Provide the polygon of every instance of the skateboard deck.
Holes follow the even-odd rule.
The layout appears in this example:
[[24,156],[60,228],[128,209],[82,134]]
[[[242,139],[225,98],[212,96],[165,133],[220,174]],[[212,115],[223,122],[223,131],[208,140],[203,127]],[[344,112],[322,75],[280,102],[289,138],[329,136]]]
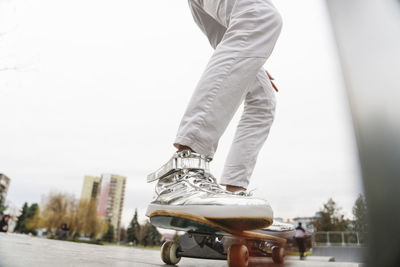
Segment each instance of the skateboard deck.
[[255,231],[250,231],[246,230],[242,231],[216,223],[216,222],[203,217],[176,211],[163,210],[153,212],[149,217],[153,226],[187,232],[181,237],[179,242],[173,241],[168,241],[163,244],[161,252],[162,260],[168,264],[174,264],[178,263],[181,257],[187,257],[211,259],[228,259],[228,265],[232,267],[239,266],[243,267],[248,266],[249,256],[256,255],[272,256],[275,263],[282,263],[285,255],[284,246],[287,240],[277,235],[271,235]]
[[246,238],[266,238],[276,239],[277,241],[286,242],[285,240],[275,236],[265,234],[252,231],[242,231],[237,228],[231,228],[223,224],[218,224],[215,220],[211,220],[204,217],[177,211],[162,210],[153,212],[150,216],[150,220],[153,225],[158,227],[171,229],[179,231],[204,233],[207,234],[232,235],[238,236]]
[[250,218],[252,219],[244,218],[232,218],[228,219],[220,218],[211,218],[213,219],[207,218],[207,219],[214,222],[219,225],[230,229],[234,229],[239,231],[244,230],[248,230],[259,229],[267,227],[271,225],[273,221],[271,218],[267,218],[262,217],[258,218]]

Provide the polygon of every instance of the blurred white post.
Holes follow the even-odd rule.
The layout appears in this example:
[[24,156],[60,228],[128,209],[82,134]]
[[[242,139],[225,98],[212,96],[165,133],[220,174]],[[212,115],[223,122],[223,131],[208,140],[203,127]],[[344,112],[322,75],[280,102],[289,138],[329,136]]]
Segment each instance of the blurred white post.
[[330,243],[329,232],[326,232],[327,242],[327,246],[328,246],[332,245]]
[[369,241],[368,266],[400,266],[400,135],[400,1],[396,0],[326,0],[334,30],[351,109],[358,148],[369,213],[369,226],[368,237]]
[[357,241],[357,245],[360,246],[359,238],[359,234],[360,233],[356,232]]
[[345,246],[346,245],[345,241],[344,232],[341,232],[341,234],[342,244],[341,242],[342,246]]

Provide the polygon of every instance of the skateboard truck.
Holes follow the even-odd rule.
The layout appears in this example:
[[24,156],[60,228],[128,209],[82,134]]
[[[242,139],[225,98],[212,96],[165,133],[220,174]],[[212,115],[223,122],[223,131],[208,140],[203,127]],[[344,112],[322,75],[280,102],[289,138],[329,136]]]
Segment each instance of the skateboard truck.
[[194,215],[178,211],[165,210],[153,212],[150,216],[151,223],[157,227],[167,228],[187,232],[176,241],[166,241],[161,248],[161,257],[164,263],[169,264],[176,264],[180,261],[181,257],[186,257],[208,259],[219,259],[227,261],[229,267],[248,267],[250,256],[272,257],[273,263],[280,264],[284,262],[285,254],[285,245],[288,238],[292,238],[295,233],[294,228],[283,225],[277,225],[271,230],[266,230],[262,233],[257,231],[236,231],[230,228],[225,227],[201,216]]
[[188,150],[182,150],[184,151],[177,152],[173,155],[171,159],[160,168],[156,171],[152,173],[147,176],[147,182],[149,183],[161,179],[170,175],[176,172],[185,170],[190,169],[202,170],[206,173],[210,173],[209,168],[209,163],[212,159],[197,153],[192,152]]
[[182,235],[178,241],[166,241],[161,248],[161,257],[165,264],[177,264],[182,257],[186,257],[203,259],[226,260],[229,267],[249,267],[249,256],[260,257],[271,257],[274,263],[279,264],[284,263],[285,253],[284,243],[270,240],[232,236],[227,235],[220,237],[216,235],[212,234],[193,232],[187,232],[186,234]]

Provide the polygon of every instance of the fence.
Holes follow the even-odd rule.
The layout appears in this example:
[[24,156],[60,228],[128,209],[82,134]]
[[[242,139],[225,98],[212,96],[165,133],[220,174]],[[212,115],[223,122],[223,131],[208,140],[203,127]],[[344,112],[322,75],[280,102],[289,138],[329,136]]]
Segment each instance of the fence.
[[312,241],[313,247],[316,246],[365,246],[366,240],[366,233],[352,232],[340,232],[333,231],[329,232],[317,232],[313,233],[312,237]]

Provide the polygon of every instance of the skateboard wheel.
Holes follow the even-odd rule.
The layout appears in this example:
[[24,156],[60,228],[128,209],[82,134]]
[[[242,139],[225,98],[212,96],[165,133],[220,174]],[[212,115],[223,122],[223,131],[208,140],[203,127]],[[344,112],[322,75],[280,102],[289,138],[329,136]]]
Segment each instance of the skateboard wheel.
[[285,249],[282,247],[274,246],[272,249],[272,258],[274,263],[279,264],[283,263],[284,261],[285,253]]
[[228,264],[229,267],[247,267],[249,262],[249,253],[248,248],[244,245],[236,244],[229,246],[227,258]]
[[167,264],[170,264],[174,265],[178,263],[180,261],[181,257],[178,257],[177,254],[180,248],[179,244],[176,242],[171,241],[167,241],[162,245],[161,250],[161,257],[163,262]]

